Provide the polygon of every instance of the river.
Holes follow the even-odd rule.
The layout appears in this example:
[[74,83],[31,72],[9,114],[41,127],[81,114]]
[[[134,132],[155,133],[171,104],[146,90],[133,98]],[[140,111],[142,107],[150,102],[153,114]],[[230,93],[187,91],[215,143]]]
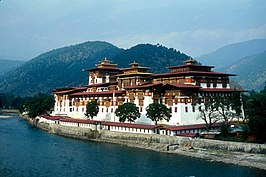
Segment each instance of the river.
[[207,177],[261,177],[266,176],[266,171],[245,167],[221,163],[212,162],[171,154],[161,153],[113,144],[86,141],[68,138],[48,133],[41,130],[30,125],[25,121],[14,115],[12,118],[0,119],[0,177],[75,177],[105,177],[103,176],[112,177],[155,177],[159,176],[164,177]]

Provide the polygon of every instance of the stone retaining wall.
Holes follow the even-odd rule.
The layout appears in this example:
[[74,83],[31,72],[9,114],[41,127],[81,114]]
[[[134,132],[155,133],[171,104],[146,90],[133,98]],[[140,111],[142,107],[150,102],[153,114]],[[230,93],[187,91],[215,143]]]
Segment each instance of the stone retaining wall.
[[266,154],[266,144],[259,144],[245,143],[224,141],[204,139],[200,139],[198,138],[194,139],[190,139],[186,137],[170,136],[165,135],[149,134],[142,134],[119,132],[113,132],[105,130],[102,130],[99,132],[86,128],[65,126],[57,124],[39,123],[33,123],[38,127],[48,132],[70,137],[82,139],[88,139],[97,141],[101,141],[114,143],[121,144],[155,150],[164,151],[169,150],[171,146],[180,147],[188,147],[209,149],[216,150],[220,150],[236,152],[240,152],[255,153]]

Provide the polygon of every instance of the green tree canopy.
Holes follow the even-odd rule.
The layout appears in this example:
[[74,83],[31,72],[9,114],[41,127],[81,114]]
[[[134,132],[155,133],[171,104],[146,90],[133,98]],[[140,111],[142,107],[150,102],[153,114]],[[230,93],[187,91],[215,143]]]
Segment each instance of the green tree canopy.
[[168,108],[163,104],[156,103],[152,103],[146,108],[147,114],[146,112],[147,117],[151,119],[151,120],[155,122],[156,126],[157,124],[157,122],[163,120],[169,121],[171,117],[171,113],[169,108]]
[[34,118],[39,115],[48,113],[53,108],[54,104],[54,100],[53,96],[49,95],[41,94],[36,95],[38,96],[30,97],[26,98],[22,105],[21,106],[20,111],[22,112],[27,111],[30,118]]
[[134,122],[136,119],[140,117],[139,108],[133,103],[125,103],[123,104],[118,106],[118,107],[115,112],[115,114],[118,118],[119,116],[119,121],[121,122],[125,122],[126,120],[130,122]]
[[250,97],[247,99],[246,106],[246,114],[248,118],[249,122],[248,121],[249,128],[252,134],[254,134],[257,139],[260,140],[266,141],[266,86],[261,92],[257,93],[251,93]]
[[88,102],[86,108],[85,116],[89,118],[93,119],[94,116],[98,116],[97,115],[99,111],[99,108],[96,101],[90,101],[92,102]]

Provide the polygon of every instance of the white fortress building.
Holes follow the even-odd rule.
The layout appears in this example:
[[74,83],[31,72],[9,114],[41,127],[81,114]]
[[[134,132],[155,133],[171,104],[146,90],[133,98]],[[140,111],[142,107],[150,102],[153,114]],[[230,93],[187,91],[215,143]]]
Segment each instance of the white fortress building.
[[88,85],[83,87],[67,88],[59,88],[53,90],[55,101],[53,116],[65,116],[76,119],[87,119],[84,114],[86,111],[86,105],[88,101],[97,101],[99,108],[99,113],[93,120],[112,122],[119,122],[119,118],[115,116],[115,111],[119,105],[128,102],[135,103],[141,113],[141,117],[135,121],[139,124],[146,124],[155,125],[152,121],[146,117],[146,109],[148,105],[154,102],[165,104],[171,111],[172,116],[169,122],[165,121],[158,122],[158,124],[163,124],[171,126],[203,124],[203,120],[199,118],[199,113],[200,105],[197,104],[199,99],[204,100],[205,97],[217,95],[225,97],[231,95],[234,91],[229,84],[229,76],[234,76],[234,74],[221,73],[212,71],[213,66],[205,66],[198,64],[196,60],[191,59],[186,61],[184,65],[167,67],[170,71],[167,73],[157,74],[149,73],[147,67],[140,66],[135,62],[131,63],[129,68],[118,68],[108,60],[104,59],[94,68],[84,70],[89,72]]

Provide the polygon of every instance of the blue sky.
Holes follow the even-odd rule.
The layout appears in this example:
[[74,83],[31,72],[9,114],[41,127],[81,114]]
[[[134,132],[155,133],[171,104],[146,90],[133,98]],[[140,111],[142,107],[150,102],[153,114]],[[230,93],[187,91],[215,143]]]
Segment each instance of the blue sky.
[[119,47],[128,48],[140,43],[150,43],[155,44],[159,43],[165,46],[174,48],[194,57],[211,52],[227,44],[254,39],[266,38],[266,0],[145,0],[134,0],[130,1],[122,0],[0,0],[0,58],[19,59],[30,59],[44,52],[57,48],[82,42],[99,40],[109,42]]

